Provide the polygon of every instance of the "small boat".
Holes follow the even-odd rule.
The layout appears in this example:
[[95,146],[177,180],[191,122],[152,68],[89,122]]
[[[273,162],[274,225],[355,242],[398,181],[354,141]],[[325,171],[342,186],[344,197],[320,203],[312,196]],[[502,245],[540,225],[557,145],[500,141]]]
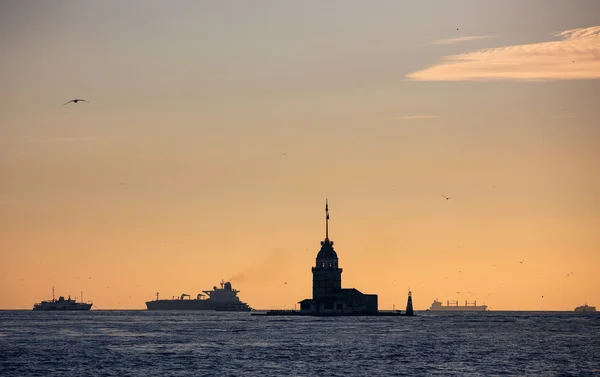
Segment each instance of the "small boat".
[[574,310],[576,312],[596,312],[596,307],[592,306],[588,306],[587,303],[585,305],[576,307]]

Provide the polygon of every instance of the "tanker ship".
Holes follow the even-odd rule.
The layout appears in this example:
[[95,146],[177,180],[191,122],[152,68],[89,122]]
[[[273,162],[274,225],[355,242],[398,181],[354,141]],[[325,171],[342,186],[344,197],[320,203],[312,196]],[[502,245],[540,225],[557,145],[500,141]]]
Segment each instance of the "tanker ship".
[[488,311],[486,304],[477,306],[476,301],[470,303],[466,301],[464,306],[459,306],[458,301],[447,301],[446,307],[439,300],[435,299],[430,308],[429,311],[443,311],[460,312],[483,311]]
[[219,288],[214,285],[213,290],[205,290],[192,299],[189,294],[181,294],[179,298],[165,299],[160,299],[158,291],[156,295],[156,300],[146,302],[147,310],[203,310],[240,312],[241,311],[252,311],[251,307],[246,303],[241,301],[236,295],[240,292],[232,287],[231,283],[222,281]]

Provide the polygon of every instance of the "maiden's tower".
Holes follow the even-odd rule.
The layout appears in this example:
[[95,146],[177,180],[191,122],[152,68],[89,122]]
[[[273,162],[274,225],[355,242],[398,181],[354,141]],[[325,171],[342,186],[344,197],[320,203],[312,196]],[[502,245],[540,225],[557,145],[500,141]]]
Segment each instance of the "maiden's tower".
[[312,268],[313,280],[312,298],[307,299],[300,301],[300,312],[305,314],[324,315],[365,315],[378,313],[378,296],[374,294],[364,294],[354,288],[342,288],[341,280],[342,268],[339,267],[339,261],[338,256],[333,247],[334,243],[329,237],[329,212],[328,203],[326,199],[326,221],[325,238],[321,243],[321,247],[317,255],[315,264]]

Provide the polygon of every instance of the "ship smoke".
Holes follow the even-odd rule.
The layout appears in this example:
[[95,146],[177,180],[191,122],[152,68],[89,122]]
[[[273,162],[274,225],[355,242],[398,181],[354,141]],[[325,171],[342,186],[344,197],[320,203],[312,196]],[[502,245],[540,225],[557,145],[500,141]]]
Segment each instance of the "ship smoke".
[[264,282],[268,282],[278,278],[283,278],[283,274],[285,271],[284,267],[288,264],[289,256],[282,250],[273,250],[267,254],[263,261],[254,266],[250,266],[245,268],[231,276],[228,281],[229,281],[233,284],[241,282],[253,282],[257,283]]

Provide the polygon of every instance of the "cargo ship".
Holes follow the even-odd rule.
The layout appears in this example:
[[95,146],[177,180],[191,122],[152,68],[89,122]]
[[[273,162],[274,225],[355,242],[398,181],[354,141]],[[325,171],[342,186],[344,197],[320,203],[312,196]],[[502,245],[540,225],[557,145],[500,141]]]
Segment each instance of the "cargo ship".
[[221,281],[219,288],[214,285],[213,290],[205,290],[192,299],[189,294],[181,294],[179,298],[165,299],[160,299],[158,291],[156,295],[156,300],[146,302],[147,310],[207,310],[218,311],[241,312],[251,311],[253,309],[246,303],[241,301],[237,296],[240,291],[233,289],[230,282]]
[[596,312],[596,307],[592,306],[588,306],[587,303],[585,305],[576,307],[574,310],[576,312]]
[[439,301],[436,298],[428,310],[431,311],[442,311],[461,312],[484,311],[488,311],[488,307],[485,304],[478,306],[475,300],[472,304],[466,301],[464,306],[459,306],[458,301],[447,301],[446,307]]
[[83,293],[81,302],[77,302],[70,297],[69,295],[67,299],[60,295],[57,301],[55,298],[54,286],[52,292],[52,300],[44,301],[34,304],[33,310],[48,311],[89,311],[93,304],[83,302]]

